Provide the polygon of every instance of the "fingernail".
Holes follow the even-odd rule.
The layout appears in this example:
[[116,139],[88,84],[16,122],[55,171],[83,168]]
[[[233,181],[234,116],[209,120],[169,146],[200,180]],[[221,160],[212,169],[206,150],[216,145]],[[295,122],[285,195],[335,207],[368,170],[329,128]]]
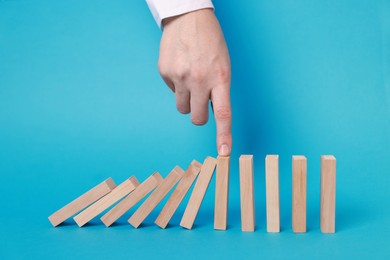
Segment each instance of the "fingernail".
[[224,144],[223,143],[220,147],[219,151],[219,155],[224,156],[228,156],[230,153],[230,149],[228,145]]

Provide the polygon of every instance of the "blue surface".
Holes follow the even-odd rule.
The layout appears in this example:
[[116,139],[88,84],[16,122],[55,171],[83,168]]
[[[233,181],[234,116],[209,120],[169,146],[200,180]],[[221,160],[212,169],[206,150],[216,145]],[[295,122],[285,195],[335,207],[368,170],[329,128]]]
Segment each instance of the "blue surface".
[[[213,231],[214,179],[211,184],[193,230],[185,230],[178,226],[185,202],[181,205],[169,228],[163,231],[152,224],[162,205],[151,214],[140,229],[133,229],[126,221],[133,209],[113,227],[107,229],[96,219],[80,230],[71,220],[61,227],[52,228],[47,218],[52,212],[111,175],[118,184],[134,173],[141,181],[157,169],[164,176],[177,164],[185,168],[192,159],[202,160],[208,155],[215,155],[215,125],[212,120],[204,127],[193,126],[188,117],[176,112],[174,97],[157,74],[157,62],[160,33],[143,0],[93,1],[37,1],[2,0],[0,4],[0,148],[1,202],[0,259],[70,259],[92,258],[101,259],[179,258],[258,259],[299,258],[324,259],[390,259],[389,155],[390,133],[390,1],[359,0],[302,1],[275,0],[214,1],[230,50],[233,70],[232,91],[234,143],[230,187],[229,230],[224,232]],[[337,234],[324,236],[319,229],[319,158],[320,154],[334,154],[337,158]],[[242,233],[240,229],[239,192],[237,165],[238,156],[243,153],[255,155],[256,204],[257,228],[256,233]],[[308,233],[294,235],[291,230],[291,157],[294,153],[308,156]],[[280,153],[281,221],[282,232],[278,234],[265,233],[264,156],[270,153]]]

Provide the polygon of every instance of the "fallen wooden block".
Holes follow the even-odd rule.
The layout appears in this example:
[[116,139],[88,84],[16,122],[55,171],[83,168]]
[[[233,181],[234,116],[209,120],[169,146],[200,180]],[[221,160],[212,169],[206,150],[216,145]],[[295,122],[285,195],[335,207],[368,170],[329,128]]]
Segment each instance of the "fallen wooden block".
[[331,155],[325,155],[321,157],[321,198],[320,217],[320,221],[321,231],[324,233],[335,233],[335,213],[336,191],[336,158]]
[[108,194],[100,199],[96,202],[74,217],[75,222],[77,223],[79,227],[83,226],[95,217],[111,206],[118,201],[134,190],[139,184],[138,180],[133,176],[132,176],[118,186]]
[[267,155],[265,160],[266,168],[266,198],[267,220],[267,232],[280,232],[280,213],[279,190],[279,155]]
[[155,224],[164,229],[168,224],[174,213],[190,188],[195,179],[198,175],[201,167],[200,163],[194,160],[190,165],[180,181],[161,211],[159,215],[155,221]]
[[114,182],[110,177],[90,190],[74,200],[51,215],[49,216],[49,220],[54,227],[60,224],[67,219],[71,217],[90,205],[113,190],[116,186]]
[[240,190],[241,214],[241,221],[242,231],[247,232],[253,232],[255,228],[255,218],[254,195],[254,183],[253,160],[253,155],[241,155],[239,159]]
[[163,179],[159,173],[155,172],[150,176],[143,182],[132,192],[104,215],[101,217],[101,221],[108,227],[114,223],[118,219],[148,194],[156,187],[161,183]]
[[129,219],[128,221],[133,227],[138,228],[139,226],[160,202],[168,193],[181,178],[183,176],[184,172],[180,167],[176,166],[168,175],[162,182],[146,200],[136,211]]
[[202,166],[196,183],[180,223],[181,226],[188,229],[191,229],[195,220],[195,219],[200,207],[209,184],[213,174],[216,164],[216,159],[211,157],[207,157],[204,162]]
[[219,230],[226,230],[227,225],[228,209],[228,201],[229,181],[230,161],[230,157],[219,156],[217,157],[216,174],[216,180],[215,203],[214,227],[214,229]]
[[307,184],[306,186],[307,180],[307,161],[305,156],[293,156],[292,159],[292,224],[293,232],[300,233],[306,232],[306,196]]

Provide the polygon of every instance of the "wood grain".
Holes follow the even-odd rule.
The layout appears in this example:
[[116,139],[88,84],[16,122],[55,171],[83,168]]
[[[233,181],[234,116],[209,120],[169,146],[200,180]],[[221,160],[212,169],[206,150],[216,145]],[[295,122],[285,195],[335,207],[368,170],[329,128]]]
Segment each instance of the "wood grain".
[[266,198],[267,220],[267,232],[280,232],[280,212],[279,189],[279,155],[267,155],[265,160],[266,168]]
[[207,157],[204,162],[202,166],[196,183],[180,223],[181,226],[188,229],[192,228],[194,222],[206,192],[216,166],[216,159],[211,157]]
[[113,190],[116,186],[112,178],[109,178],[104,181],[88,191],[74,200],[57,211],[49,216],[49,220],[54,227],[55,227],[62,223],[62,222],[76,214],[93,203]]
[[133,227],[138,228],[139,226],[145,219],[161,201],[181,178],[184,174],[184,171],[180,167],[176,166],[153,192],[135,212],[128,220],[128,221]]
[[83,226],[95,217],[114,204],[131,192],[140,184],[136,178],[137,177],[132,176],[119,185],[108,194],[100,199],[80,213],[74,217],[74,219],[78,226],[81,227]]
[[226,230],[227,226],[228,216],[228,205],[229,185],[230,163],[230,157],[222,156],[217,156],[216,177],[215,203],[214,222],[214,229],[219,230]]
[[254,180],[253,159],[253,155],[241,155],[239,159],[240,191],[241,215],[241,225],[242,231],[247,232],[253,232],[255,228],[255,217],[254,194]]
[[101,217],[101,221],[105,224],[106,228],[110,226],[116,221],[124,214],[128,211],[154,189],[161,183],[163,179],[161,175],[157,171],[151,175],[143,182],[131,193],[120,202],[116,205],[104,215]]
[[292,224],[293,232],[298,233],[302,233],[306,232],[306,207],[307,173],[307,160],[305,156],[293,156],[292,159]]
[[321,231],[324,233],[335,233],[335,214],[336,192],[336,158],[331,155],[325,155],[321,157],[321,198],[320,217],[320,221]]
[[173,192],[155,221],[155,224],[162,228],[166,228],[167,225],[183,199],[192,185],[199,173],[202,165],[198,162],[194,160],[190,165],[182,178]]

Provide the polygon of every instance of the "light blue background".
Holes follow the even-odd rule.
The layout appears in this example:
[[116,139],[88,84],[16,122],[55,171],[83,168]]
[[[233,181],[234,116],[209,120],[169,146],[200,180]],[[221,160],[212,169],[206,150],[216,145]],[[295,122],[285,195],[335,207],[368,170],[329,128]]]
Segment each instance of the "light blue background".
[[[157,63],[160,32],[143,0],[91,1],[1,0],[0,5],[0,150],[1,202],[0,258],[75,258],[133,259],[150,258],[199,258],[238,259],[317,258],[385,259],[390,257],[389,157],[390,137],[390,6],[389,0],[332,0],[328,1],[276,0],[214,1],[217,15],[224,30],[232,60],[232,91],[234,147],[232,157],[229,218],[229,230],[224,232],[213,231],[214,179],[211,184],[193,230],[185,230],[178,226],[185,204],[181,205],[169,228],[163,231],[152,224],[162,206],[160,205],[139,229],[133,229],[126,221],[133,209],[111,228],[105,228],[98,219],[80,230],[71,219],[63,226],[53,229],[47,219],[52,212],[111,175],[118,184],[133,174],[141,181],[157,169],[164,176],[177,164],[185,168],[193,158],[202,161],[208,155],[215,156],[215,125],[212,119],[205,127],[192,126],[188,117],[176,112],[174,97],[157,74]],[[334,154],[337,158],[337,234],[324,236],[319,230],[319,157],[323,154]],[[305,154],[308,159],[308,233],[294,235],[291,230],[291,158],[292,154]],[[255,164],[257,229],[255,233],[242,233],[240,227],[238,168],[239,154],[255,154]],[[271,153],[280,153],[281,234],[265,233],[264,156]]]

